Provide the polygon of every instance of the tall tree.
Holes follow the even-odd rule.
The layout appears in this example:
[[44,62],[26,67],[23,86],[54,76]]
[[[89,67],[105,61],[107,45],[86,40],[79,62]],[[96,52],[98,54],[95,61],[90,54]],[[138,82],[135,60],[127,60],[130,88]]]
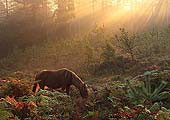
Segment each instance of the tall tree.
[[[75,16],[75,12],[74,14],[75,7],[74,0],[58,0],[56,1],[57,7],[55,11],[54,10],[54,15],[53,15],[55,18],[57,30],[56,32],[60,34],[57,34],[62,37],[65,37],[70,34],[70,27],[71,21]],[[64,34],[61,34],[62,33]]]
[[0,22],[2,22],[6,15],[6,11],[5,13],[6,10],[4,2],[1,0],[0,1]]

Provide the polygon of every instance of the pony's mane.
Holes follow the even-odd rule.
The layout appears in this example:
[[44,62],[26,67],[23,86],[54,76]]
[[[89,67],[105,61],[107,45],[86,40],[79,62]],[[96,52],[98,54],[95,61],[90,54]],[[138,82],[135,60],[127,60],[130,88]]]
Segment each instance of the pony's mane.
[[71,72],[73,76],[71,77],[75,77],[78,78],[79,81],[81,81],[81,83],[84,83],[80,77],[75,73],[73,71],[69,71]]

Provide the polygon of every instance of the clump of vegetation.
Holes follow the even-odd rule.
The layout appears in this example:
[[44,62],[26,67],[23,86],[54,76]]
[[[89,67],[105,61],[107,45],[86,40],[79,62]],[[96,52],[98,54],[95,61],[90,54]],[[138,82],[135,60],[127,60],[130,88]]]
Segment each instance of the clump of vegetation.
[[142,76],[139,76],[143,78],[141,81],[140,85],[139,85],[135,87],[131,85],[129,80],[128,79],[127,84],[129,87],[130,88],[128,94],[129,92],[128,96],[134,103],[136,102],[138,104],[142,103],[143,104],[148,101],[152,103],[156,101],[162,101],[170,98],[170,92],[165,89],[169,87],[167,81],[166,76],[169,75],[169,71],[147,71],[149,72],[145,72]]
[[96,71],[94,71],[98,74],[104,74],[117,73],[121,73],[125,72],[125,71],[128,67],[128,63],[130,63],[130,59],[128,59],[128,58],[116,53],[115,47],[111,44],[113,43],[107,42],[105,46],[104,45],[103,50],[100,56],[101,56],[101,63],[98,64],[94,67],[96,67]]
[[113,118],[120,119],[124,118],[134,120],[146,120],[144,119],[151,120],[168,120],[169,118],[169,113],[167,112],[168,110],[166,108],[162,107],[157,103],[154,104],[150,107],[148,108],[142,105],[138,105],[133,108],[125,107],[123,108],[125,109],[121,109],[121,111],[119,113],[115,114],[112,115]]
[[34,84],[27,80],[6,80],[6,81],[0,88],[0,92],[2,96],[7,96],[20,97],[26,95],[31,95],[32,91],[32,85]]
[[136,37],[135,35],[131,36],[129,35],[127,31],[123,28],[120,29],[120,33],[119,37],[118,35],[115,35],[115,38],[111,38],[116,40],[114,41],[116,45],[114,45],[118,48],[124,53],[130,56],[132,60],[135,60],[136,56],[135,58],[135,50],[136,46],[135,43]]

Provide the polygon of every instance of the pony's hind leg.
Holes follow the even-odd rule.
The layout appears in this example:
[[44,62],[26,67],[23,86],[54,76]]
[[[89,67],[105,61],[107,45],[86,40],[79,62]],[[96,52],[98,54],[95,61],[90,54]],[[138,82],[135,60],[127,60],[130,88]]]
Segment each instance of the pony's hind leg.
[[37,82],[34,94],[36,96],[40,88],[39,82],[38,84]]
[[40,89],[44,90],[44,88],[45,86],[43,81],[42,80],[39,84]]
[[34,92],[36,92],[37,84],[36,82],[33,86],[32,92],[36,93]]

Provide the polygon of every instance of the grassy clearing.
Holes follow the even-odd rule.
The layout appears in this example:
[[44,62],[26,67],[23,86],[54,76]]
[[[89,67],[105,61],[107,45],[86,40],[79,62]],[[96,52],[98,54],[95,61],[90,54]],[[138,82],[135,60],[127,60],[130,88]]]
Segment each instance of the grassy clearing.
[[[104,37],[105,35],[101,29],[94,32],[94,31],[82,39],[78,39],[51,41],[44,41],[40,44],[31,46],[23,49],[19,48],[15,48],[12,53],[8,56],[0,60],[0,74],[1,80],[5,80],[0,85],[0,119],[5,120],[11,119],[46,120],[108,120],[126,119],[133,120],[170,120],[170,107],[169,102],[170,98],[169,93],[169,78],[170,74],[169,70],[170,66],[169,51],[170,50],[169,43],[169,28],[163,31],[153,31],[141,34],[131,35],[122,28],[120,32],[116,37],[113,34],[112,37]],[[31,91],[35,74],[40,70],[45,69],[57,69],[64,67],[68,68],[74,71],[88,84],[89,96],[87,100],[80,99],[79,91],[72,86],[71,96],[68,96],[64,93],[41,90],[36,97]]]

